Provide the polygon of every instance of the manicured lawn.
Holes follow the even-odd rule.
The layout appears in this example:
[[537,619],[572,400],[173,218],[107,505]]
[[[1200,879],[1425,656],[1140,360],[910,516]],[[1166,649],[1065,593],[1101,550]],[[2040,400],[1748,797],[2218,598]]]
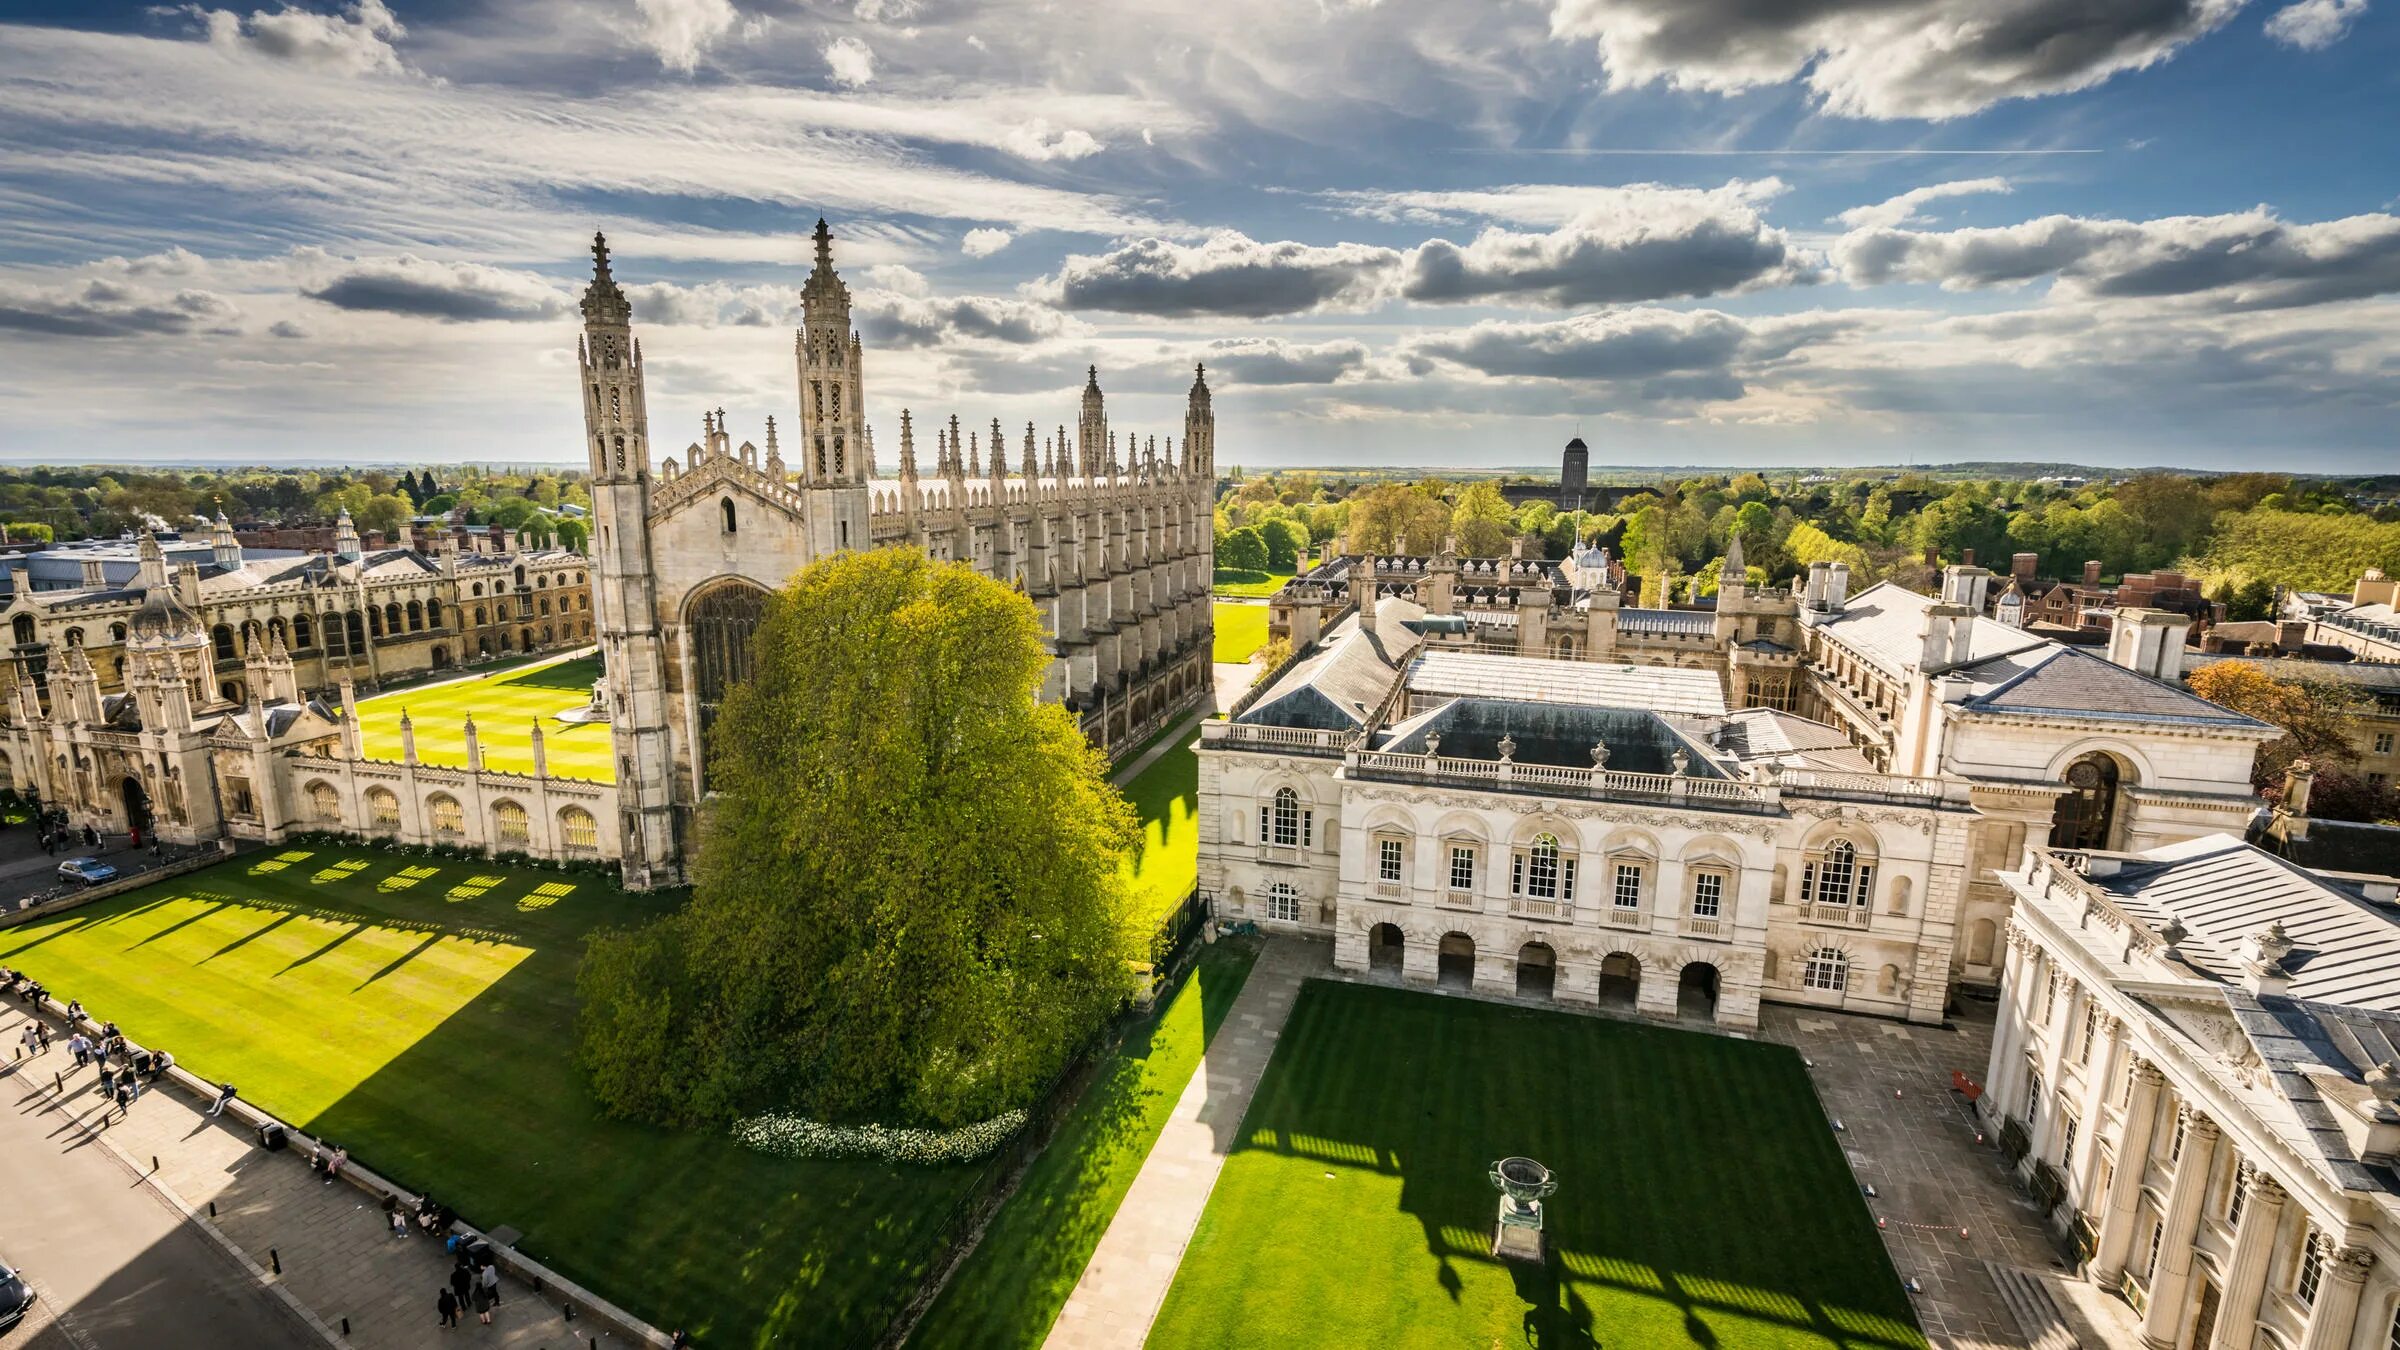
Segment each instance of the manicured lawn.
[[1268,605],[1215,602],[1213,606],[1214,652],[1213,659],[1217,662],[1247,663],[1267,641],[1270,613]]
[[1291,579],[1292,573],[1218,568],[1214,571],[1212,589],[1215,594],[1225,596],[1259,598],[1270,596]]
[[713,1133],[676,1133],[601,1119],[574,1063],[574,975],[586,935],[598,927],[639,922],[669,902],[626,894],[595,878],[334,848],[256,854],[27,926],[0,931],[0,964],[23,969],[207,1078],[234,1081],[246,1099],[350,1148],[362,1164],[437,1194],[477,1224],[520,1227],[524,1250],[661,1326],[683,1326],[706,1346],[857,1345],[872,1337],[920,1279],[940,1222],[971,1181],[973,1171],[773,1159]]
[[1198,760],[1192,745],[1197,741],[1197,730],[1182,731],[1181,742],[1120,788],[1134,806],[1144,833],[1132,867],[1137,891],[1133,919],[1139,933],[1149,936],[1188,896],[1197,880],[1197,804]]
[[913,1346],[997,1350],[1040,1346],[1200,1061],[1201,1053],[1228,1013],[1256,957],[1253,945],[1225,940],[1203,950],[1196,968],[1157,1018],[1134,1031],[1103,1063],[1051,1140],[911,1337]]
[[[1313,982],[1304,987],[1148,1341],[1149,1350],[1316,1345],[1396,1347],[1533,1346],[1922,1349],[1925,1343],[1795,1052],[1783,1047],[1389,988]],[[1552,1167],[1560,1188],[1548,1204],[1551,1257],[1546,1268],[1507,1265],[1488,1256],[1497,1198],[1487,1170],[1505,1155],[1528,1155]]]
[[474,716],[486,768],[523,774],[532,770],[531,726],[541,722],[550,774],[613,783],[614,762],[610,727],[605,723],[571,725],[554,720],[559,712],[584,704],[601,673],[599,657],[594,655],[506,669],[481,676],[396,690],[358,703],[365,751],[372,758],[398,760],[402,753],[399,720],[404,710],[411,721],[419,762],[436,765],[465,766],[464,722]]

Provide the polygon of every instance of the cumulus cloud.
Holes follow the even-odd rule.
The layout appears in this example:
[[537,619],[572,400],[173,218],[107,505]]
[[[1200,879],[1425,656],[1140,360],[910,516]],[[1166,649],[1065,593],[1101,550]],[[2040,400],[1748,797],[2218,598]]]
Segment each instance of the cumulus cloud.
[[1176,317],[1212,314],[1253,318],[1375,303],[1401,259],[1397,250],[1361,244],[1314,246],[1291,242],[1260,242],[1234,231],[1222,231],[1195,246],[1149,237],[1099,255],[1069,255],[1055,275],[1030,283],[1027,293],[1065,308]]
[[854,37],[844,36],[835,39],[824,47],[823,55],[834,83],[853,88],[863,87],[874,79],[873,52],[864,42]]
[[1368,347],[1358,341],[1340,340],[1311,344],[1296,343],[1274,337],[1220,339],[1209,344],[1201,355],[1210,375],[1223,384],[1256,386],[1326,384],[1365,367],[1369,357]]
[[1683,311],[1635,306],[1545,322],[1485,321],[1455,332],[1420,337],[1403,344],[1399,355],[1412,374],[1437,375],[1447,368],[1505,381],[1535,381],[1599,387],[1622,397],[1670,404],[1721,403],[1745,398],[1753,382],[1801,350],[1841,340],[1870,323],[1866,316],[1835,313],[1748,319],[1713,310]]
[[237,318],[237,308],[221,295],[193,288],[164,293],[94,278],[77,286],[51,287],[0,284],[0,329],[60,337],[110,338],[167,335],[220,330]]
[[1925,218],[1918,208],[1931,201],[1965,195],[2009,193],[2012,189],[2007,179],[2000,177],[1983,177],[1934,184],[1912,189],[1877,203],[1850,208],[1835,217],[1838,223],[1851,228],[1889,228],[1920,221]]
[[796,288],[777,286],[738,286],[722,283],[679,285],[671,283],[647,283],[624,287],[637,323],[689,327],[769,327],[797,321],[801,299]]
[[268,328],[268,335],[281,339],[305,339],[311,335],[308,329],[300,323],[288,319],[277,321]]
[[1813,3],[1759,4],[1752,0],[1552,0],[1551,31],[1558,38],[1596,40],[1612,88],[1629,89],[1663,81],[1673,87],[1726,93],[1803,78],[1824,110],[1849,117],[1944,119],[1966,115],[2006,100],[2070,92],[2096,85],[2118,72],[2149,67],[2229,20],[2242,0],[1970,0],[1817,0]]
[[2341,40],[2367,8],[2367,0],[2299,0],[2271,15],[2264,27],[2268,37],[2284,44],[2308,51],[2323,50]]
[[1019,299],[977,296],[939,297],[867,290],[856,297],[853,314],[861,334],[868,343],[900,348],[934,347],[961,340],[994,342],[1022,346],[1085,331],[1085,325],[1045,305]]
[[2057,279],[2056,296],[2134,298],[2197,296],[2227,308],[2252,309],[2318,304],[2400,291],[2400,216],[2378,213],[2307,224],[2290,224],[2262,207],[2243,213],[2130,221],[2054,215],[2010,226],[1931,232],[1871,228],[1843,236],[1832,249],[1835,262],[1852,284],[1933,283],[1954,291],[2004,287],[2047,277]]
[[345,263],[325,282],[302,290],[303,295],[344,310],[380,312],[452,322],[549,320],[567,313],[567,298],[550,282],[533,274],[472,263],[442,263],[406,254],[393,259]]
[[1045,119],[1036,119],[1009,128],[1001,138],[1002,147],[1022,158],[1037,162],[1080,160],[1094,154],[1102,148],[1100,142],[1086,131],[1075,128],[1055,128]]
[[255,11],[245,17],[231,10],[209,10],[193,4],[183,10],[202,23],[210,44],[225,51],[258,56],[333,73],[350,75],[406,73],[407,69],[392,43],[407,31],[383,0],[357,0],[336,14],[322,14],[287,4],[281,11]]
[[665,67],[687,73],[694,71],[703,55],[735,29],[741,18],[729,0],[634,0],[639,20],[636,38],[654,53]]
[[967,231],[961,239],[961,252],[969,257],[978,258],[990,256],[1006,248],[1014,240],[1014,234],[1009,230],[994,228],[975,228]]
[[1561,307],[1719,294],[1811,278],[1812,271],[1796,257],[1783,232],[1768,226],[1750,205],[1726,193],[1657,190],[1623,197],[1588,210],[1558,230],[1538,234],[1489,227],[1464,247],[1442,239],[1429,240],[1409,254],[1401,290],[1408,299],[1425,302],[1460,302],[1510,297]]

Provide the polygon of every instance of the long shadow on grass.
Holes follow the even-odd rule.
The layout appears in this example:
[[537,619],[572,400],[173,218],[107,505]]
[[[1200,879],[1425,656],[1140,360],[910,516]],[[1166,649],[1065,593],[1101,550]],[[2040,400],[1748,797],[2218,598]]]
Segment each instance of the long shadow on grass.
[[[1016,1350],[1039,1345],[1073,1289],[1148,1152],[1155,1124],[1162,1121],[1184,1089],[1183,1078],[1152,1077],[1154,1056],[1173,1053],[1169,1001],[1102,1059],[1065,1118],[912,1336],[912,1343],[965,1350]],[[1206,953],[1176,998],[1200,998],[1200,1044],[1203,1049],[1224,1021],[1250,969],[1252,953],[1225,945]]]
[[600,658],[593,656],[536,668],[494,681],[500,685],[540,688],[574,689],[587,693],[602,674]]
[[[1232,1159],[1210,1205],[1221,1245],[1186,1261],[1161,1326],[1182,1326],[1175,1304],[1208,1308],[1211,1320],[1288,1317],[1293,1306],[1342,1307],[1354,1287],[1385,1280],[1396,1306],[1423,1308],[1427,1329],[1490,1311],[1496,1298],[1520,1301],[1525,1346],[1712,1344],[1729,1328],[1764,1329],[1797,1345],[1922,1348],[1911,1311],[1796,1056],[1789,1048],[1395,989],[1312,982],[1305,986],[1240,1130],[1236,1152],[1269,1151],[1297,1164],[1257,1170]],[[1503,1266],[1488,1254],[1498,1198],[1487,1176],[1495,1159],[1521,1153],[1551,1166],[1560,1188],[1546,1206],[1551,1257],[1544,1267]],[[1396,1238],[1377,1209],[1389,1183],[1342,1184],[1345,1170],[1399,1178],[1398,1208],[1415,1221],[1424,1257],[1372,1271],[1359,1267]],[[1316,1245],[1357,1225],[1354,1242]],[[1224,1343],[1169,1335],[1161,1345]],[[1341,1338],[1340,1326],[1311,1324],[1315,1334]]]
[[303,1127],[341,1141],[364,1163],[414,1189],[429,1190],[482,1228],[508,1224],[524,1232],[521,1249],[659,1326],[683,1329],[710,1346],[843,1346],[869,1342],[908,1295],[930,1261],[936,1228],[970,1178],[971,1169],[903,1169],[868,1163],[784,1160],[751,1151],[718,1132],[678,1132],[603,1119],[574,1062],[575,974],[586,936],[597,927],[643,921],[672,904],[581,878],[574,893],[530,912],[516,909],[533,887],[555,877],[520,873],[472,900],[452,901],[433,883],[393,895],[375,894],[374,883],[398,864],[380,862],[327,900],[353,910],[380,906],[398,927],[437,926],[506,932],[530,954]]

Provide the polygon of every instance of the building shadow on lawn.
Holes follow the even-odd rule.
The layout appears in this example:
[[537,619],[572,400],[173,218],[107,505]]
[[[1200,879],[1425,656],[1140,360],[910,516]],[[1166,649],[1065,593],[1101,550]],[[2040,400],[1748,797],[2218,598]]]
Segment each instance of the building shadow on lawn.
[[[478,1227],[512,1226],[524,1233],[519,1249],[637,1315],[715,1346],[853,1345],[869,1343],[910,1294],[930,1263],[940,1224],[973,1178],[973,1168],[904,1168],[871,1162],[780,1159],[746,1148],[721,1131],[676,1131],[604,1118],[576,1063],[574,983],[585,933],[520,935],[529,955],[301,1128],[345,1143],[360,1162],[413,1190],[429,1191]],[[652,903],[627,896],[612,918],[634,919]]]
[[592,687],[602,676],[602,663],[597,655],[532,668],[494,680],[494,684],[515,687],[570,689],[588,694]]
[[[1912,1311],[1794,1050],[1731,1038],[1374,986],[1308,982],[1243,1123],[1237,1153],[1264,1149],[1302,1162],[1308,1171],[1228,1172],[1212,1205],[1255,1183],[1244,1195],[1304,1196],[1316,1231],[1342,1231],[1341,1191],[1291,1190],[1346,1167],[1399,1178],[1398,1209],[1415,1220],[1427,1264],[1407,1268],[1432,1285],[1416,1301],[1430,1312],[1515,1293],[1527,1346],[1717,1344],[1720,1336],[1754,1341],[1761,1330],[1796,1345],[1924,1350]],[[1549,1259],[1539,1266],[1500,1262],[1489,1253],[1499,1197],[1487,1174],[1497,1158],[1528,1155],[1551,1167],[1560,1189],[1546,1204]],[[1294,1258],[1268,1236],[1252,1261]],[[1239,1246],[1237,1209],[1227,1211],[1227,1241]],[[1340,1283],[1344,1266],[1336,1256],[1319,1279]],[[1371,1208],[1355,1213],[1365,1231],[1378,1222]]]

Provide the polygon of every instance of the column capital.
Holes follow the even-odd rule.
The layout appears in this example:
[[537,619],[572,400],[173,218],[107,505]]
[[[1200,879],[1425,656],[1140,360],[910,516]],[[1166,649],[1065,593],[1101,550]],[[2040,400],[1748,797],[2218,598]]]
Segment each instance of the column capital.
[[2141,1086],[2156,1087],[2163,1084],[2165,1076],[2159,1068],[2148,1059],[2137,1057],[2133,1061],[2131,1072],[2134,1083]]
[[2255,1204],[2281,1205],[2288,1196],[2288,1191],[2266,1171],[2253,1169],[2248,1182],[2248,1203]]
[[2206,1113],[2188,1103],[2178,1106],[2178,1114],[2188,1138],[2192,1137],[2213,1138],[2218,1132],[2218,1126]]
[[2353,1283],[2363,1282],[2377,1261],[2371,1250],[2356,1245],[2343,1245],[2331,1251],[2329,1270],[2335,1277]]

